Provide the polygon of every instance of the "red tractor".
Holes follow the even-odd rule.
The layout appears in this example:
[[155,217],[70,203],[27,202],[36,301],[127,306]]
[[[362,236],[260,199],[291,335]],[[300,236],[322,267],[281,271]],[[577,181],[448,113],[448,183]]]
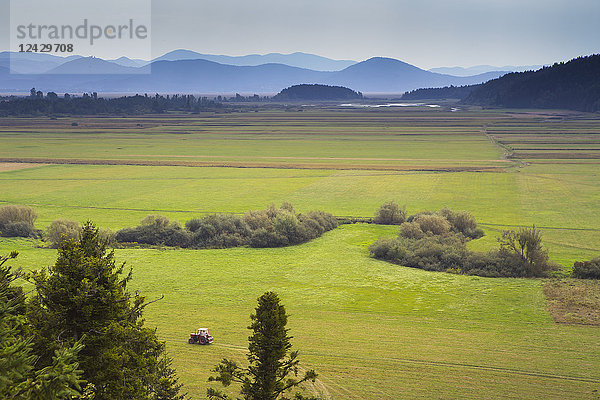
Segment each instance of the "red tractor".
[[188,341],[189,344],[197,344],[206,345],[212,343],[213,343],[214,338],[209,334],[208,328],[199,328],[195,333],[191,333],[189,338]]

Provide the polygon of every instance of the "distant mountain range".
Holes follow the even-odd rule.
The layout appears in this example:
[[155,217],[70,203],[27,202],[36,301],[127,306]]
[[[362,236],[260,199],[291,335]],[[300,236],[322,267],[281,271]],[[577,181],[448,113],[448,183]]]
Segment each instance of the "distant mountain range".
[[141,92],[178,93],[275,93],[286,87],[298,84],[322,84],[347,87],[366,93],[399,93],[421,87],[437,87],[449,85],[463,85],[479,83],[498,77],[497,73],[489,73],[468,77],[458,77],[428,72],[398,60],[386,58],[373,58],[350,66],[340,71],[324,72],[272,63],[255,66],[241,66],[227,65],[201,59],[169,61],[156,61],[142,67],[127,67],[96,58],[77,58],[52,69],[47,74],[29,75],[20,75],[0,74],[0,91],[28,91],[32,86],[43,91],[68,92],[100,92],[137,93]]
[[[158,93],[276,93],[286,87],[299,84],[321,84],[348,87],[364,93],[400,93],[418,88],[478,84],[503,75],[505,71],[492,71],[470,76],[456,76],[427,71],[395,59],[377,57],[357,63],[349,60],[334,60],[306,53],[254,55],[235,57],[202,54],[186,50],[176,50],[149,62],[122,57],[115,60],[104,60],[99,58],[74,56],[63,58],[44,54],[26,53],[0,53],[0,92],[28,92],[31,86],[43,91],[70,92]],[[8,67],[17,72],[22,74],[8,74]]]
[[75,59],[80,58],[80,56],[61,57],[42,53],[22,53],[0,52],[0,67],[9,68],[16,73],[25,74],[44,73],[58,66]]
[[466,68],[464,67],[443,67],[428,69],[432,72],[457,76],[469,76],[492,72],[499,72],[505,74],[511,72],[522,72],[526,71],[537,70],[543,67],[543,65],[512,66],[504,66],[500,67],[488,65],[480,65]]
[[[201,59],[227,65],[246,66],[256,66],[271,63],[275,63],[318,71],[338,71],[356,63],[356,61],[348,60],[336,60],[316,55],[298,52],[290,54],[271,53],[263,55],[256,54],[241,56],[232,56],[204,54],[188,50],[181,49],[172,51],[152,60],[131,59],[126,57],[105,61],[127,67],[142,67],[154,61],[196,60]],[[83,57],[79,56],[60,57],[41,53],[19,53],[1,52],[0,57],[0,65],[8,67],[9,63],[13,72],[25,74],[40,73],[45,73],[69,61]]]
[[166,61],[189,60],[201,59],[211,61],[222,64],[240,66],[255,66],[272,63],[281,64],[290,66],[318,71],[338,71],[357,63],[356,61],[348,60],[335,60],[316,55],[299,52],[289,54],[271,53],[263,55],[256,54],[241,56],[232,56],[203,54],[188,50],[175,50],[153,60],[156,61]]

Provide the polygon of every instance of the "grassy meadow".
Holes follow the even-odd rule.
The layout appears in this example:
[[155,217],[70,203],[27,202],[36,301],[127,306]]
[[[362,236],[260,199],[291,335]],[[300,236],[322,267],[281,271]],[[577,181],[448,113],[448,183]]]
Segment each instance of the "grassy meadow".
[[[240,213],[289,200],[301,212],[317,208],[341,216],[371,216],[380,204],[391,199],[406,206],[409,213],[445,207],[471,211],[483,225],[487,236],[468,245],[482,251],[496,246],[496,237],[502,229],[533,224],[541,228],[551,257],[569,271],[574,261],[600,256],[600,182],[596,160],[600,120],[594,115],[503,111],[466,111],[455,113],[432,109],[378,109],[374,110],[324,110],[114,118],[20,118],[0,120],[0,204],[29,204],[39,212],[38,227],[42,228],[58,217],[94,221],[101,226],[116,229],[135,225],[148,214],[159,213],[182,222],[205,213],[224,212]],[[494,279],[428,272],[393,265],[369,258],[367,246],[381,236],[397,234],[397,227],[358,224],[342,226],[307,244],[279,249],[238,248],[221,250],[117,249],[116,257],[134,268],[133,286],[151,299],[164,295],[164,299],[147,308],[146,320],[166,340],[179,374],[193,398],[203,398],[211,368],[224,356],[244,361],[249,319],[256,297],[268,290],[278,291],[290,315],[290,328],[303,365],[318,370],[319,380],[311,389],[330,399],[466,398],[563,399],[597,398],[600,387],[600,332],[596,326],[555,324],[547,309],[540,279]],[[21,251],[14,265],[29,269],[53,264],[57,251],[38,247],[38,241],[0,238],[0,252]],[[206,347],[187,345],[188,333],[201,325],[210,327],[216,344]]]

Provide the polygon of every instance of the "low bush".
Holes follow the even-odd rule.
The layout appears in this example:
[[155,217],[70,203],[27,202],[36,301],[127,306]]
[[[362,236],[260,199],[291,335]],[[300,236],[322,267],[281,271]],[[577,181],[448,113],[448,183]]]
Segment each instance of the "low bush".
[[374,223],[378,224],[395,225],[399,225],[406,221],[406,212],[404,207],[401,208],[397,203],[393,202],[386,202],[377,210],[374,219]]
[[465,211],[454,211],[445,207],[444,209],[440,210],[440,215],[444,217],[451,225],[452,231],[463,234],[466,238],[475,239],[485,236],[482,229],[478,227],[477,223],[473,215]]
[[423,232],[433,235],[438,235],[443,236],[449,234],[451,226],[447,219],[442,216],[434,214],[429,215],[423,214],[415,218],[412,223],[418,225]]
[[589,261],[577,262],[574,263],[572,274],[573,277],[583,279],[600,279],[600,257],[593,259]]
[[265,228],[260,228],[252,232],[250,239],[250,246],[257,248],[280,247],[285,246],[290,244],[288,238],[278,233],[273,230],[268,230]]
[[428,236],[418,240],[406,241],[409,243],[407,255],[405,257],[405,265],[411,267],[432,271],[444,271],[450,268],[461,269],[465,258],[468,251],[461,237],[457,236]]
[[372,255],[376,258],[381,259],[400,264],[404,259],[406,255],[407,250],[399,240],[395,238],[381,238],[372,244],[369,248]]
[[136,227],[122,229],[117,232],[115,237],[116,241],[121,243],[126,242],[136,242],[141,244],[156,245],[163,245],[177,247],[188,247],[190,243],[190,235],[188,231],[183,229],[177,222],[172,222],[166,217],[158,215],[149,215],[141,221],[140,225]]
[[407,222],[403,223],[400,227],[400,236],[402,236],[411,239],[419,239],[424,238],[425,234],[422,230],[419,224],[413,221],[414,222]]
[[1,207],[0,208],[0,235],[6,237],[35,237],[39,236],[39,231],[36,230],[34,224],[37,218],[37,214],[31,207],[18,205],[6,205]]
[[[460,234],[469,239],[476,239],[484,236],[483,230],[478,227],[476,220],[473,215],[465,211],[456,211],[446,208],[444,208],[438,212],[425,211],[409,216],[406,220],[407,223],[416,223],[422,232],[437,235],[445,235],[451,232]],[[414,225],[405,227],[407,237],[417,238],[422,235],[416,230]]]
[[108,246],[113,246],[117,243],[116,238],[116,233],[110,229],[106,228],[99,228],[99,233],[98,231],[99,239],[100,239],[102,243],[104,243]]
[[369,249],[372,255],[376,258],[382,259],[409,267],[417,268],[432,271],[445,271],[450,268],[457,269],[462,269],[463,262],[468,252],[462,237],[457,235],[443,236],[436,236],[431,235],[418,239],[411,239],[402,237],[398,238],[388,238],[380,239],[371,245]]
[[[463,267],[463,271],[470,275],[475,275],[487,277],[531,277],[536,276],[529,273],[525,263],[513,254],[497,250],[492,250],[486,253],[474,252],[470,252],[464,262]],[[538,276],[544,276],[543,274]]]
[[249,211],[244,215],[244,219],[252,229],[250,244],[251,247],[280,247],[290,245],[303,243],[316,238],[338,226],[338,222],[333,215],[320,211],[310,211],[305,214],[296,214],[292,206],[285,203],[280,209],[272,206],[262,211]]
[[44,234],[44,240],[50,243],[52,248],[58,248],[64,240],[74,240],[78,238],[82,230],[82,227],[79,222],[65,219],[59,219],[54,221],[49,225]]
[[510,230],[504,231],[502,235],[499,239],[500,246],[499,255],[510,264],[512,268],[521,274],[517,276],[534,277],[545,276],[551,270],[556,268],[556,265],[550,262],[547,250],[543,249],[541,232],[534,226],[531,228],[521,228],[516,231]]
[[241,216],[226,214],[212,214],[199,219],[189,221],[185,224],[188,229],[193,228],[191,240],[191,247],[200,248],[223,248],[241,246],[248,244],[251,231],[248,225]]
[[36,229],[29,224],[21,221],[15,222],[10,222],[4,225],[2,232],[2,236],[9,237],[36,237],[40,234]]
[[436,213],[432,211],[423,211],[409,216],[407,217],[406,222],[412,222],[417,218],[424,215],[433,215]]

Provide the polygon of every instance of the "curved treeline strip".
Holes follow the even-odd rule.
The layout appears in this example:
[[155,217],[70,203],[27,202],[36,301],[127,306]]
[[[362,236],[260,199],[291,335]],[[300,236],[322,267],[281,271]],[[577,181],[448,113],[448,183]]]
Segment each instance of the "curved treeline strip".
[[[467,212],[456,212],[449,209],[443,209],[439,212],[423,212],[410,216],[400,226],[398,236],[394,238],[381,238],[371,245],[369,249],[373,257],[405,266],[432,271],[441,271],[491,277],[538,277],[545,276],[558,266],[549,261],[548,252],[542,247],[540,231],[534,227],[530,228],[522,228],[516,231],[505,231],[499,239],[500,248],[484,253],[474,252],[467,250],[466,243],[470,240],[483,236],[483,231],[478,227],[475,218]],[[383,209],[389,209],[391,203],[386,203],[378,213]]]
[[[109,245],[123,244],[127,245],[131,243],[188,248],[225,248],[243,246],[260,247],[280,247],[303,243],[318,237],[338,226],[338,221],[332,214],[320,211],[310,211],[306,213],[296,213],[292,205],[285,203],[280,207],[271,206],[265,210],[249,211],[243,215],[223,214],[213,214],[187,221],[184,226],[161,215],[150,215],[143,219],[138,226],[120,230],[116,234],[108,229],[99,229],[99,234],[103,242]],[[35,210],[28,206],[16,205],[0,206],[0,237],[24,237],[42,239],[51,247],[58,248],[64,240],[77,240],[81,233],[82,227],[79,222],[61,218],[55,220],[43,231],[35,228],[34,224],[37,217]]]
[[186,248],[225,248],[243,246],[247,246],[259,248],[270,247],[279,247],[303,243],[320,236],[324,233],[337,227],[337,221],[333,215],[320,211],[310,211],[304,214],[297,214],[289,203],[285,203],[279,208],[272,206],[264,210],[248,212],[242,216],[229,214],[213,214],[187,221],[183,228],[180,224],[160,215],[150,215],[143,220],[139,226],[122,229],[116,233],[116,241],[120,243],[135,243],[153,245],[161,245]]

